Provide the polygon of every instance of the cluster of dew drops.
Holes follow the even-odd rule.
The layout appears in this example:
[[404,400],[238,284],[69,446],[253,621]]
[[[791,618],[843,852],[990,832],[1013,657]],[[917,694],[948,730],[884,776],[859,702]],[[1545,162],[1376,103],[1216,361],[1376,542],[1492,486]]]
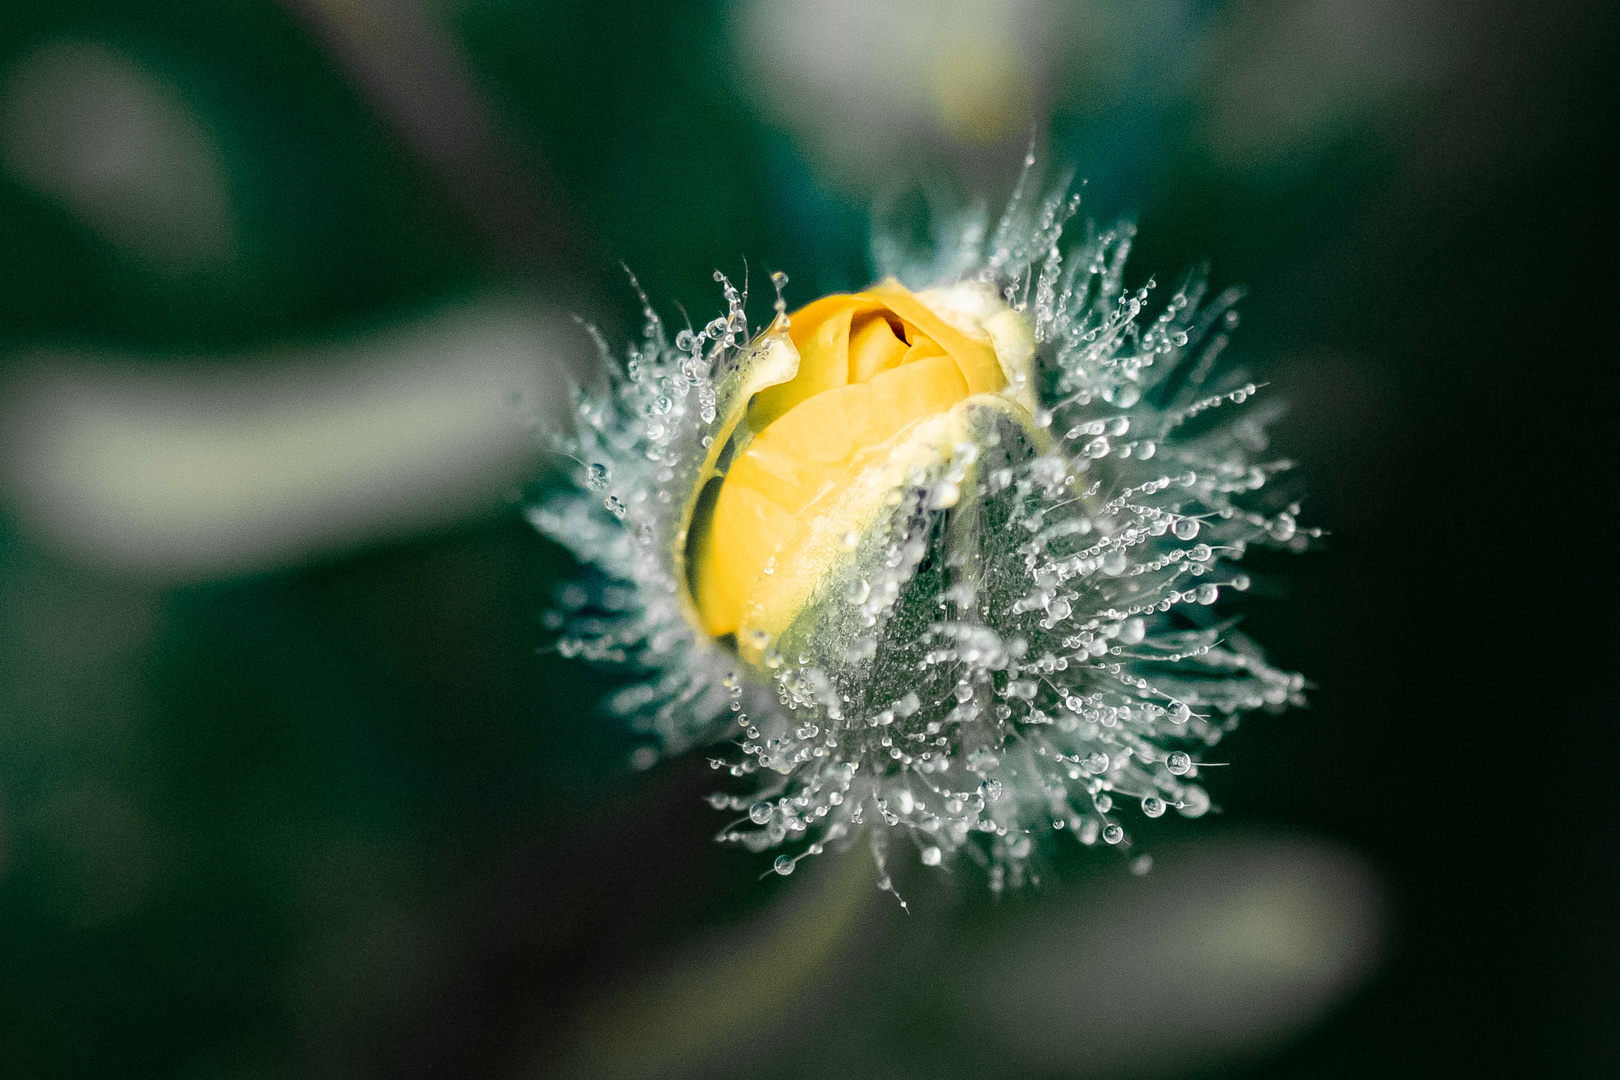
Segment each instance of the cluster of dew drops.
[[[554,449],[580,465],[577,485],[550,493],[528,509],[530,521],[541,531],[571,551],[591,572],[562,584],[546,626],[561,632],[554,645],[561,655],[627,668],[641,678],[609,697],[607,708],[653,739],[632,758],[640,767],[714,737],[718,717],[730,699],[720,682],[736,665],[735,657],[693,629],[681,609],[670,552],[679,542],[681,493],[693,489],[713,441],[718,384],[742,360],[753,339],[746,316],[747,292],[716,271],[728,311],[698,329],[684,328],[672,336],[632,275],[630,280],[642,301],[645,329],[620,366],[598,331],[588,324],[609,373],[606,386],[576,390],[574,430],[557,436]],[[786,274],[772,274],[777,314],[785,311]]]
[[[668,343],[649,305],[647,331],[609,395],[582,398],[580,433],[567,447],[584,464],[583,488],[602,500],[556,497],[535,508],[535,523],[603,571],[603,585],[565,587],[559,648],[574,655],[639,664],[648,677],[617,693],[609,704],[673,750],[727,731],[735,750],[710,762],[753,787],[751,794],[716,793],[712,806],[740,814],[718,837],[759,852],[778,848],[773,870],[789,875],[800,860],[867,835],[881,871],[900,837],[931,867],[966,858],[985,866],[992,890],[1028,881],[1042,843],[1062,833],[1085,845],[1133,846],[1120,810],[1199,817],[1211,809],[1200,760],[1247,712],[1302,703],[1303,677],[1277,669],[1213,605],[1250,582],[1235,566],[1252,544],[1301,550],[1318,531],[1299,527],[1297,505],[1277,506],[1267,488],[1289,464],[1265,458],[1264,413],[1237,409],[1261,390],[1253,384],[1222,385],[1215,373],[1235,319],[1233,291],[1211,298],[1194,276],[1143,326],[1153,283],[1128,291],[1122,283],[1131,230],[1090,233],[1070,251],[1058,243],[1076,204],[1064,188],[1038,203],[1017,194],[991,239],[962,230],[979,253],[971,270],[1032,319],[1039,345],[1038,428],[1051,434],[1042,452],[1018,454],[996,444],[957,446],[932,469],[917,472],[883,528],[883,558],[839,596],[872,629],[840,656],[783,656],[766,644],[763,673],[694,631],[679,612],[667,554],[673,492],[709,445],[716,401],[710,375],[749,340],[743,296],[719,274],[729,313]],[[977,529],[941,529],[945,516],[975,515]]]

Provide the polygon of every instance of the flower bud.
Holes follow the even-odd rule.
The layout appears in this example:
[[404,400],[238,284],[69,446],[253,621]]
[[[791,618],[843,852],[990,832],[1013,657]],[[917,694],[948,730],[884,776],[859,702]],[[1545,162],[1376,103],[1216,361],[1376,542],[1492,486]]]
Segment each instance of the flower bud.
[[768,644],[793,627],[802,644],[813,644],[819,624],[839,621],[832,611],[804,612],[814,595],[826,602],[828,587],[862,567],[854,549],[891,515],[897,494],[919,475],[944,474],[953,458],[951,447],[969,439],[972,416],[987,409],[1033,431],[1030,385],[1033,339],[1027,320],[980,285],[961,285],[916,296],[892,279],[863,293],[822,297],[765,335],[774,347],[798,356],[794,377],[759,392],[733,435],[729,470],[713,479],[715,494],[698,505],[689,533],[687,574],[698,622],[713,637],[733,636],[743,659],[758,664]]
[[913,292],[891,277],[863,292],[823,297],[788,315],[778,274],[776,319],[750,336],[743,296],[719,274],[728,313],[671,341],[649,304],[646,331],[608,393],[580,395],[578,431],[560,445],[581,467],[581,483],[535,505],[531,519],[596,570],[563,588],[553,620],[563,653],[627,667],[640,675],[607,703],[666,752],[725,737],[736,749],[710,760],[738,783],[710,799],[717,810],[744,811],[719,837],[757,851],[788,848],[772,865],[785,874],[802,858],[867,835],[882,867],[889,836],[907,832],[926,867],[971,847],[994,888],[1024,882],[1045,838],[1130,847],[1122,814],[1200,816],[1212,808],[1197,759],[1249,710],[1300,702],[1304,678],[1275,668],[1211,609],[1249,584],[1231,565],[1255,545],[1300,549],[1316,531],[1299,526],[1297,505],[1277,506],[1257,420],[1228,420],[1257,390],[1218,371],[1225,335],[1201,336],[1227,319],[1235,293],[1208,298],[1201,280],[1176,291],[1151,320],[1146,313],[1153,284],[1127,292],[1121,277],[1131,231],[1118,227],[1069,252],[1059,242],[1075,203],[1061,190],[1037,203],[1021,189],[995,231],[964,219],[949,259],[911,279],[948,283]]

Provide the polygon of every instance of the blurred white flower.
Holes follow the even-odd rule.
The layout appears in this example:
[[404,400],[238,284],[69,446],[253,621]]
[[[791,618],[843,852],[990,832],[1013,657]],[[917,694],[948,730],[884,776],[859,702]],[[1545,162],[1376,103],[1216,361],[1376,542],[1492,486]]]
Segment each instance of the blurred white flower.
[[1020,1071],[1038,1075],[1177,1074],[1217,1062],[1238,1060],[1278,1043],[1318,1018],[1370,974],[1385,947],[1387,913],[1382,884],[1363,859],[1335,845],[1300,837],[1226,835],[1203,843],[1166,848],[1147,882],[1122,881],[1058,900],[973,944],[959,961],[960,999],[980,1002],[973,1016]]
[[789,131],[819,177],[836,189],[871,192],[904,173],[919,158],[951,160],[970,189],[995,173],[1009,142],[1020,143],[1062,117],[1063,136],[1129,174],[1153,168],[1169,147],[1183,144],[1223,171],[1284,180],[1315,164],[1341,140],[1372,120],[1388,131],[1400,130],[1399,109],[1418,102],[1455,51],[1456,15],[1449,3],[1415,5],[1383,0],[1294,0],[1268,5],[1208,5],[1189,0],[942,0],[753,0],[738,7],[730,31],[742,92],[773,123]]
[[917,143],[938,138],[967,147],[1027,140],[1054,45],[1062,39],[1053,33],[1063,6],[1042,0],[757,0],[740,9],[732,39],[751,94],[773,117],[806,137],[836,171],[867,179],[892,175],[896,164],[913,155]]

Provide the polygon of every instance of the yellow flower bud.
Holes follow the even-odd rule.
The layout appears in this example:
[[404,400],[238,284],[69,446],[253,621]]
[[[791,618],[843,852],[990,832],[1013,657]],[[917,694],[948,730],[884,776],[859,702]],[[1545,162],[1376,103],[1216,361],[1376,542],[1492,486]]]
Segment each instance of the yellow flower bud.
[[732,463],[713,497],[699,504],[690,532],[688,576],[697,618],[710,636],[736,635],[741,656],[757,663],[765,645],[789,626],[834,564],[850,558],[854,543],[881,512],[890,493],[913,465],[942,454],[960,438],[967,403],[994,403],[1030,423],[1033,337],[1028,321],[982,284],[966,284],[914,294],[892,278],[862,293],[829,295],[806,306],[767,333],[799,359],[794,377],[757,393],[733,437]]
[[1250,584],[1233,566],[1249,545],[1303,547],[1311,536],[1265,487],[1283,465],[1256,458],[1258,422],[1226,418],[1259,388],[1215,369],[1227,337],[1204,333],[1226,320],[1235,292],[1209,298],[1199,278],[1173,293],[1157,318],[1141,319],[1155,284],[1126,290],[1122,276],[1130,229],[1094,234],[1066,253],[1058,241],[1075,204],[1064,183],[1037,203],[1020,187],[996,228],[963,217],[932,266],[901,256],[886,263],[912,280],[961,282],[913,294],[892,279],[859,293],[824,297],[789,315],[776,274],[776,320],[751,335],[743,293],[719,273],[726,314],[669,338],[650,303],[645,332],[605,391],[579,394],[576,431],[558,444],[581,468],[579,484],[552,492],[530,511],[535,524],[591,565],[547,613],[561,652],[638,675],[604,703],[652,740],[631,758],[638,767],[702,741],[736,746],[709,761],[748,789],[709,798],[716,810],[743,812],[719,837],[774,856],[774,871],[788,875],[800,859],[868,838],[886,890],[886,837],[908,832],[925,867],[966,848],[988,868],[991,889],[1026,882],[1041,837],[1129,847],[1120,808],[1198,818],[1212,807],[1194,757],[1250,709],[1302,701],[1303,677],[1268,666],[1258,650],[1207,609]]

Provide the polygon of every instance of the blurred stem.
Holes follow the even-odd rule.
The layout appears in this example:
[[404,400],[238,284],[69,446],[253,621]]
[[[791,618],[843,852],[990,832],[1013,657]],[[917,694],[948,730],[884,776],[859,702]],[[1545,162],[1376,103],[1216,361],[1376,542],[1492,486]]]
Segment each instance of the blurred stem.
[[564,1057],[560,1075],[628,1079],[710,1073],[722,1064],[736,1064],[780,1035],[780,1027],[835,977],[839,959],[846,955],[875,905],[870,863],[847,856],[828,859],[808,887],[795,890],[752,926],[693,951],[671,967],[647,975],[586,1007],[576,1019],[572,1052]]
[[411,0],[282,0],[287,9],[312,32],[344,70],[373,109],[393,128],[412,154],[432,171],[445,195],[479,231],[498,257],[515,268],[567,276],[577,272],[582,245],[578,227],[563,207],[555,184],[535,162],[523,162],[500,130],[459,49]]

